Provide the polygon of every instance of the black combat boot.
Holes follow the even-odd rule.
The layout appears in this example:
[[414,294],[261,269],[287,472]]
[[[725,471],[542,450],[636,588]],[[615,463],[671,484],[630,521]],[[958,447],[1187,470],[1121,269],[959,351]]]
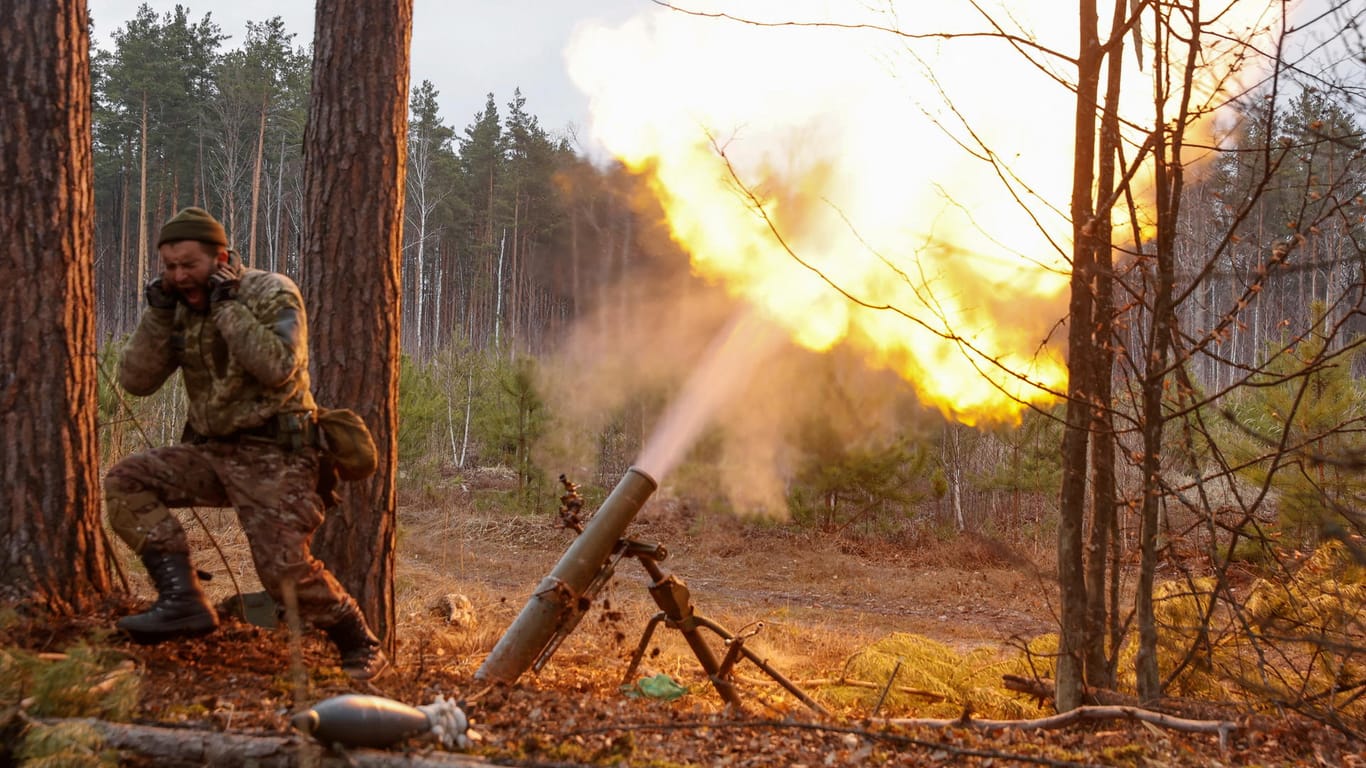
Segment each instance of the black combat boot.
[[381,647],[380,641],[372,634],[359,610],[354,610],[336,624],[324,628],[325,632],[338,649],[341,659],[341,669],[355,680],[366,681],[375,678],[387,669],[389,663]]
[[115,625],[139,643],[153,644],[172,639],[203,635],[214,631],[218,625],[218,617],[203,593],[196,573],[191,567],[188,553],[143,552],[141,558],[158,592],[158,600],[147,611],[120,619]]

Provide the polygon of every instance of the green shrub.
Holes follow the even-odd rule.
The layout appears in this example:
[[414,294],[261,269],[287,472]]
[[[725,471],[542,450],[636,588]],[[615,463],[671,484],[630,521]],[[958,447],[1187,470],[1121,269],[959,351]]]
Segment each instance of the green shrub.
[[[137,706],[141,682],[130,662],[118,659],[91,646],[82,644],[69,648],[60,659],[43,658],[20,649],[0,649],[0,711],[13,711],[22,706],[30,718],[97,718],[116,721],[128,720]],[[88,725],[67,723],[50,726],[39,724],[25,726],[18,719],[0,723],[0,744],[12,745],[25,766],[93,766],[116,765],[117,759],[100,749],[101,738]],[[0,763],[5,762],[4,748],[0,746]]]
[[1329,339],[1320,333],[1323,307],[1313,309],[1319,321],[1311,332],[1298,339],[1283,339],[1268,348],[1269,362],[1231,402],[1226,412],[1233,423],[1225,428],[1223,445],[1232,466],[1240,467],[1239,476],[1256,486],[1269,485],[1273,490],[1282,531],[1295,539],[1293,546],[1316,542],[1321,528],[1333,523],[1334,509],[1352,508],[1366,492],[1366,476],[1350,461],[1337,460],[1359,456],[1361,427],[1366,421],[1366,391],[1351,373],[1360,351],[1334,355],[1329,348]]

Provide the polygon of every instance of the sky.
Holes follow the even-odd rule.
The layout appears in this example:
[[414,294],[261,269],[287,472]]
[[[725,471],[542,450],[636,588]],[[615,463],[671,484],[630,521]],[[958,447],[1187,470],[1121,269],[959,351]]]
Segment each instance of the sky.
[[[516,89],[520,88],[529,112],[538,118],[543,129],[557,136],[573,135],[578,150],[599,157],[604,151],[589,132],[588,97],[571,81],[564,55],[576,29],[582,26],[619,26],[638,16],[661,10],[649,0],[414,0],[411,73],[413,84],[429,79],[438,90],[442,117],[457,131],[463,130],[483,108],[491,91],[503,115]],[[95,25],[94,48],[111,48],[111,33],[128,21],[142,2],[147,2],[159,15],[172,11],[178,3],[187,6],[194,21],[208,14],[229,38],[224,47],[237,48],[245,36],[246,21],[261,21],[279,15],[299,46],[311,44],[315,2],[311,0],[234,0],[230,2],[184,0],[88,0],[88,8]],[[1304,0],[1301,16],[1310,16],[1330,0]]]
[[[568,2],[541,0],[414,0],[411,73],[413,84],[429,79],[438,90],[442,116],[458,132],[471,123],[491,91],[502,115],[518,87],[526,99],[526,109],[538,118],[543,129],[562,136],[573,126],[583,142],[587,142],[587,100],[568,78],[563,52],[576,25],[590,20],[614,25],[654,7],[650,0],[575,0]],[[228,3],[188,0],[144,0],[160,15],[172,11],[178,3],[187,7],[196,22],[206,14],[231,38],[223,45],[229,49],[238,47],[245,36],[246,22],[281,17],[287,30],[296,34],[296,45],[311,45],[315,3],[310,0],[234,0]],[[130,20],[143,0],[88,0],[89,13],[96,26],[92,48],[112,48],[111,34]]]

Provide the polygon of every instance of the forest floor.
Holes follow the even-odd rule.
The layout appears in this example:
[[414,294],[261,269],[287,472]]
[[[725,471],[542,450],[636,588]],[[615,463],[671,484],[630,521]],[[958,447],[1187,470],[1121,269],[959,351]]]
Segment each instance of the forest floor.
[[[1288,715],[1237,731],[1223,747],[1214,734],[1180,732],[1134,721],[1104,720],[1046,730],[986,730],[968,727],[892,726],[884,718],[945,717],[944,702],[929,692],[882,699],[876,684],[852,697],[835,685],[858,652],[897,633],[912,634],[974,659],[1012,656],[1028,640],[1055,630],[1056,588],[1039,547],[1016,548],[971,535],[906,547],[692,514],[680,503],[653,499],[628,530],[631,539],[665,545],[669,555],[659,565],[688,585],[696,612],[747,638],[746,645],[830,712],[818,715],[746,660],[735,668],[743,712],[726,707],[677,631],[660,625],[634,680],[665,674],[686,689],[677,699],[631,694],[621,685],[630,657],[655,611],[640,564],[625,559],[596,604],[539,673],[526,672],[512,687],[476,681],[474,673],[542,578],[552,569],[574,535],[546,519],[477,513],[472,490],[436,503],[407,500],[401,508],[396,582],[399,644],[395,668],[369,685],[346,679],[320,632],[305,632],[292,664],[288,629],[265,629],[231,617],[211,636],[147,647],[102,634],[129,601],[58,626],[18,625],[0,630],[4,644],[53,653],[80,639],[93,637],[132,662],[142,680],[137,723],[231,733],[291,736],[290,714],[340,693],[370,693],[414,705],[431,703],[438,695],[459,701],[482,739],[469,751],[494,765],[813,766],[892,765],[1366,766],[1366,751],[1331,730]],[[216,576],[207,585],[215,600],[234,594],[229,566],[243,592],[258,589],[239,531],[216,512],[205,515],[224,558],[201,545],[196,565]],[[452,621],[441,600],[452,593],[468,597],[473,614]],[[438,756],[439,748],[411,739],[408,754]],[[151,596],[141,574],[131,577],[143,598]]]

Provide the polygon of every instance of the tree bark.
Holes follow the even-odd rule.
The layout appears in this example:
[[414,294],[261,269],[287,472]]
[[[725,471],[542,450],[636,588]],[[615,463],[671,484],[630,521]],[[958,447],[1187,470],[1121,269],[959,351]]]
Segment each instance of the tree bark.
[[[1121,136],[1118,111],[1123,59],[1122,45],[1106,57],[1106,84],[1097,158],[1098,204],[1095,211],[1095,249],[1094,344],[1095,348],[1094,381],[1095,396],[1091,427],[1092,521],[1087,549],[1086,574],[1088,604],[1085,642],[1084,683],[1090,686],[1113,687],[1115,678],[1114,658],[1121,639],[1116,613],[1118,598],[1118,563],[1113,573],[1106,569],[1113,536],[1117,534],[1118,523],[1116,499],[1115,436],[1111,406],[1114,362],[1113,332],[1114,316],[1113,300],[1114,282],[1111,190],[1115,187]],[[1124,2],[1114,2],[1110,35],[1120,37],[1127,8]]]
[[256,241],[257,237],[259,204],[265,138],[269,100],[269,96],[263,97],[259,112],[258,135],[254,160],[251,189],[247,262],[248,266],[259,267],[256,254]]
[[0,602],[20,604],[37,611],[64,612],[83,609],[111,588],[101,534],[96,426],[96,353],[94,323],[93,233],[94,229],[88,19],[85,0],[11,0],[0,7],[0,115],[0,222],[0,479]]
[[110,328],[115,334],[119,334],[133,327],[136,305],[128,297],[136,295],[132,287],[137,284],[136,275],[130,275],[132,267],[130,261],[136,262],[136,256],[129,257],[129,224],[128,219],[131,208],[131,185],[128,179],[129,165],[126,143],[125,145],[125,159],[120,168],[120,197],[121,203],[118,214],[119,246],[117,297],[110,303],[116,307],[114,317],[118,320]]
[[305,232],[301,257],[304,291],[313,326],[313,370],[318,401],[325,406],[352,407],[362,415],[373,432],[379,454],[379,471],[364,481],[345,484],[341,506],[331,512],[315,538],[315,550],[361,606],[376,633],[394,650],[394,552],[396,533],[397,390],[400,359],[401,278],[400,274],[407,125],[407,94],[412,13],[412,0],[320,0],[316,9],[312,96],[305,136]]
[[1092,408],[1094,364],[1092,275],[1095,262],[1093,195],[1096,126],[1095,120],[1102,53],[1097,35],[1098,17],[1094,0],[1081,0],[1074,148],[1074,174],[1071,205],[1074,244],[1070,292],[1068,344],[1069,382],[1062,456],[1063,460],[1058,531],[1058,577],[1060,590],[1061,618],[1056,705],[1060,712],[1081,706],[1087,617],[1087,598],[1082,541],[1086,502],[1087,457]]
[[443,752],[416,753],[355,748],[339,752],[325,751],[322,745],[299,736],[259,735],[116,723],[92,719],[45,722],[78,722],[90,725],[102,737],[105,747],[156,759],[157,766],[218,767],[252,765],[261,768],[292,768],[299,765],[312,765],[324,768],[427,768],[438,766],[488,766],[489,762],[479,757]]
[[[140,173],[138,215],[137,271],[134,281],[135,286],[140,286],[147,278],[149,254],[148,249],[147,224],[148,220],[147,199],[148,101],[145,90],[142,95],[140,165]],[[135,305],[133,316],[136,317],[137,313]]]
[[[1165,389],[1171,372],[1171,353],[1176,326],[1174,297],[1176,237],[1184,175],[1181,160],[1184,131],[1187,124],[1192,73],[1199,55],[1199,15],[1198,10],[1186,21],[1194,26],[1188,45],[1185,78],[1179,89],[1181,104],[1175,120],[1164,124],[1168,82],[1155,77],[1158,88],[1154,96],[1156,134],[1155,177],[1157,231],[1151,325],[1143,370],[1141,431],[1143,439],[1140,561],[1135,610],[1140,645],[1134,663],[1139,696],[1150,701],[1163,695],[1157,656],[1158,644],[1153,592],[1157,563],[1157,546],[1160,506],[1165,498],[1161,479]],[[1167,53],[1159,47],[1155,55],[1157,61],[1165,60]]]

